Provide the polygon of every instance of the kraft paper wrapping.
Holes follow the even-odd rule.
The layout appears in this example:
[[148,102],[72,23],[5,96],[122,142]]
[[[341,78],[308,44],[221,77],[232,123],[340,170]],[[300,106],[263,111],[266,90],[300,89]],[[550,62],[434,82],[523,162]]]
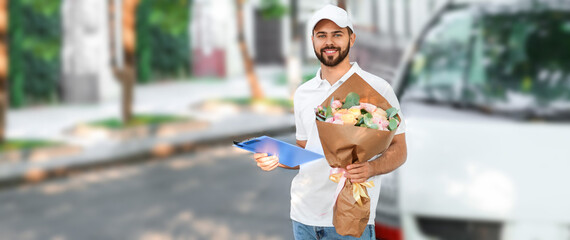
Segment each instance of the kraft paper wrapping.
[[[350,125],[343,125],[324,122],[316,120],[319,135],[325,157],[329,164],[333,168],[346,168],[349,164],[365,162],[374,156],[383,152],[388,148],[395,134],[396,130],[390,131],[385,131]],[[370,214],[370,198],[362,198],[362,205],[357,204],[353,196],[353,184],[347,180],[337,199],[333,211],[333,223],[338,234],[360,237],[366,227]],[[373,104],[385,110],[392,107],[385,98],[381,95],[357,74],[354,74],[348,79],[321,104],[324,107],[329,106],[332,98],[343,101],[349,92],[354,92],[360,95],[360,102]],[[398,114],[396,119],[401,120]],[[363,190],[367,193],[366,188]]]

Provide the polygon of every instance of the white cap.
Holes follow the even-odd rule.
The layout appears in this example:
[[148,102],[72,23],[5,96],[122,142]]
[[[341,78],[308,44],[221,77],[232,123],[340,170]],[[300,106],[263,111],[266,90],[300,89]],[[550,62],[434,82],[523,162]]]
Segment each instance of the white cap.
[[307,25],[307,29],[309,33],[309,36],[312,36],[314,28],[318,22],[324,19],[330,20],[341,28],[348,27],[354,32],[354,29],[350,18],[345,10],[334,5],[329,4],[315,12],[309,21]]

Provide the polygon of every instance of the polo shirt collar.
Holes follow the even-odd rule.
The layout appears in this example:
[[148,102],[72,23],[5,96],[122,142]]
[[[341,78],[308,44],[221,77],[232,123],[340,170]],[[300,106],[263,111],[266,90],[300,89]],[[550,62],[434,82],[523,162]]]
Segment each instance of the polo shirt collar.
[[[351,76],[355,73],[359,73],[360,72],[360,68],[356,62],[351,62],[352,67],[338,80],[338,83],[334,83],[338,85],[339,85],[343,83]],[[324,84],[328,84],[330,85],[327,80],[323,79],[321,79],[321,68],[318,69],[316,76],[317,83],[317,88],[323,86]]]

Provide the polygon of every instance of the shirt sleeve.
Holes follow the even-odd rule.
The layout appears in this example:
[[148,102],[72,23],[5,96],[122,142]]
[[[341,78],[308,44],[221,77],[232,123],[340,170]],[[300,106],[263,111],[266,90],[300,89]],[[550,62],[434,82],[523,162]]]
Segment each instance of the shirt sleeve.
[[302,112],[303,106],[299,96],[298,92],[297,90],[294,96],[294,115],[296,130],[296,139],[302,141],[304,141],[308,139],[307,133],[302,120]]
[[383,95],[390,104],[391,105],[399,110],[398,114],[399,114],[401,121],[395,134],[397,135],[398,134],[405,133],[406,129],[406,121],[398,100],[395,93],[390,85],[387,85],[386,89]]

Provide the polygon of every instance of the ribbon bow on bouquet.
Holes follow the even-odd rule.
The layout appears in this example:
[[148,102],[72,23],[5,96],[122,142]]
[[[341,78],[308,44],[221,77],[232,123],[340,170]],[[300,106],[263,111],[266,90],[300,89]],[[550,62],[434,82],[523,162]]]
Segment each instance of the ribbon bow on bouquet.
[[[346,178],[343,174],[347,171],[343,168],[332,168],[330,174],[329,178],[332,182],[338,183],[334,198],[333,205],[338,197],[338,196],[345,183]],[[374,187],[373,181],[368,181],[363,183],[352,183],[353,187],[352,192],[353,192],[353,196],[357,203],[361,206],[363,205],[361,198],[370,198],[364,190],[364,186],[369,188]]]

